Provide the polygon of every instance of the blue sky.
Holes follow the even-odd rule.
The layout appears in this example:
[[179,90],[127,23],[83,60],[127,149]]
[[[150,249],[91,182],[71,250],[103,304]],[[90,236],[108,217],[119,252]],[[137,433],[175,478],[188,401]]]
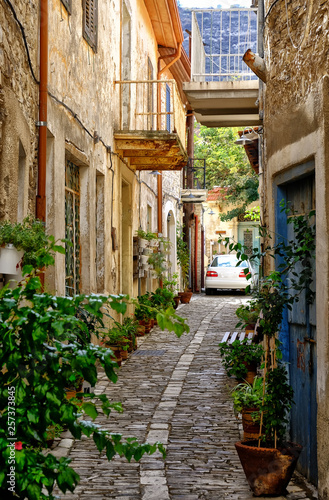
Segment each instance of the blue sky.
[[208,8],[212,7],[216,8],[219,4],[223,8],[228,8],[232,6],[237,4],[242,7],[250,7],[252,2],[249,0],[235,0],[237,1],[231,0],[179,0],[182,7],[195,8],[197,7],[202,8]]

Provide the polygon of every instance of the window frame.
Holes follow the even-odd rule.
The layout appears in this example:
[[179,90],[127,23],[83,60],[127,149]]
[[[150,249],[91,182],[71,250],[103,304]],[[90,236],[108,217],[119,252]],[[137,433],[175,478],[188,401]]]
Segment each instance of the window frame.
[[[97,52],[98,32],[98,0],[82,0],[83,15],[83,19],[82,32],[83,37],[93,50],[95,52]],[[93,21],[92,25],[88,26],[86,25],[88,24],[87,7],[89,10],[93,9]],[[89,17],[90,20],[90,14]]]

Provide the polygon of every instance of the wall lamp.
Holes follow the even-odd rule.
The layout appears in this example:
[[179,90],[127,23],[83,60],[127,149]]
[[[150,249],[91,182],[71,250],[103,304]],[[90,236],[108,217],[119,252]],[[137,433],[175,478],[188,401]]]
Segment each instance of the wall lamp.
[[213,207],[207,207],[209,208],[203,209],[203,214],[207,213],[208,211],[208,215],[213,216],[211,215],[215,215],[215,213],[212,208]]
[[259,138],[261,133],[263,132],[263,128],[259,127],[257,131],[252,127],[246,127],[243,132],[241,136],[235,141],[234,140],[234,144],[241,146],[249,145],[250,144],[255,140]]

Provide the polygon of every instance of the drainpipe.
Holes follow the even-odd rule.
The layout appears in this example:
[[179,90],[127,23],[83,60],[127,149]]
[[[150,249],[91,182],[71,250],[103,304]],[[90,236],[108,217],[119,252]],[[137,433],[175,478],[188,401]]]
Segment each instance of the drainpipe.
[[203,225],[201,228],[201,289],[204,289],[205,285],[204,266],[204,245],[205,233]]
[[[170,67],[178,60],[179,60],[181,56],[182,42],[179,42],[177,48],[176,52],[173,55],[172,53],[173,58],[165,67],[158,71],[158,77],[157,79],[159,80],[162,73]],[[169,56],[161,56],[160,58],[159,56],[159,61],[164,58],[166,58]]]
[[46,221],[46,158],[47,136],[47,116],[48,74],[48,0],[40,0],[40,74],[39,97],[39,120],[38,124],[39,128],[39,143],[38,166],[38,180],[36,206],[36,217],[44,222]]
[[158,233],[163,233],[162,227],[163,223],[162,210],[162,172],[161,175],[157,175],[157,190],[158,194],[157,201],[157,211],[158,229]]
[[257,55],[252,52],[249,48],[244,55],[243,60],[252,71],[265,83],[266,83],[266,68],[264,59],[263,59]]
[[197,267],[198,247],[198,217],[199,216],[195,215],[195,240],[194,259],[194,278],[195,282],[194,291],[198,293],[199,292],[198,285],[198,278]]

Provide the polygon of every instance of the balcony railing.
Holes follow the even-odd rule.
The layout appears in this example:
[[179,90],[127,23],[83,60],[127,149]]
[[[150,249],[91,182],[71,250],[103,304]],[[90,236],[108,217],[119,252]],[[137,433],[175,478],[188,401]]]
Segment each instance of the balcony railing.
[[200,9],[192,12],[192,46],[191,65],[192,81],[198,82],[246,80],[257,79],[256,75],[243,63],[242,58],[248,48],[257,53],[257,9],[244,9],[234,8],[232,9]]
[[183,144],[185,143],[185,110],[179,95],[177,86],[175,80],[146,80],[142,81],[138,80],[116,81],[115,84],[120,85],[121,117],[120,126],[122,131],[162,131],[171,133],[176,132],[179,136]]

